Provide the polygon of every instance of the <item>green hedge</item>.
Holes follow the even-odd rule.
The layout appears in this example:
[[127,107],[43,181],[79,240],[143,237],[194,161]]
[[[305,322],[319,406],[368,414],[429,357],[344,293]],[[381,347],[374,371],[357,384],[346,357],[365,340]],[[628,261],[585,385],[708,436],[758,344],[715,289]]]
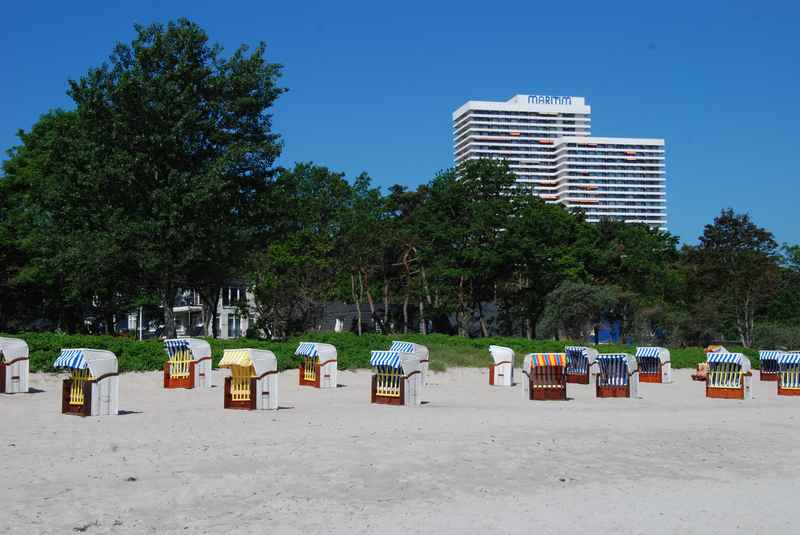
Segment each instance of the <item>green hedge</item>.
[[[431,358],[430,367],[435,370],[443,370],[451,366],[463,366],[474,367],[486,366],[491,360],[487,350],[490,344],[512,347],[517,355],[517,365],[521,364],[524,354],[531,352],[562,352],[565,344],[582,345],[578,343],[566,343],[562,341],[530,341],[522,338],[502,337],[471,339],[439,334],[427,335],[412,334],[391,336],[367,334],[360,337],[351,333],[311,332],[284,342],[270,342],[247,339],[225,340],[210,340],[215,367],[221,358],[224,349],[251,347],[272,350],[278,358],[279,369],[295,368],[298,362],[292,355],[300,340],[332,343],[337,346],[339,369],[369,368],[370,350],[387,349],[393,339],[400,339],[426,345],[430,349]],[[162,369],[166,356],[161,342],[153,340],[139,341],[123,337],[72,335],[52,333],[22,333],[9,336],[25,339],[31,349],[31,371],[53,371],[52,364],[62,348],[88,347],[113,351],[119,359],[120,371],[145,371]],[[706,359],[701,347],[670,349],[673,368],[692,368]],[[727,344],[728,350],[746,353],[754,367],[758,368],[758,351]],[[598,347],[601,352],[635,352],[635,346],[609,344]]]

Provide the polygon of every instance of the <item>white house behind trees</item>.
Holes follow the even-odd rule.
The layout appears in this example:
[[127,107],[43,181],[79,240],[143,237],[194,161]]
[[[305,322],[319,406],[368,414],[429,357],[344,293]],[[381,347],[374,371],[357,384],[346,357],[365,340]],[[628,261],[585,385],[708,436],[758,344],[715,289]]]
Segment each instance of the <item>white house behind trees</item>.
[[[253,294],[247,290],[244,285],[233,285],[224,287],[218,300],[217,311],[217,330],[220,339],[230,339],[243,337],[255,321],[255,302]],[[173,312],[175,320],[176,336],[180,338],[185,337],[210,335],[211,324],[206,315],[206,311],[199,293],[195,290],[185,290],[180,292],[173,307]],[[144,318],[141,327],[142,337],[153,337],[163,322],[163,314],[155,319]],[[140,318],[139,311],[133,311],[128,314],[128,329],[138,335],[140,331]],[[242,315],[242,303],[246,303],[247,313]],[[207,334],[206,328],[210,329]]]

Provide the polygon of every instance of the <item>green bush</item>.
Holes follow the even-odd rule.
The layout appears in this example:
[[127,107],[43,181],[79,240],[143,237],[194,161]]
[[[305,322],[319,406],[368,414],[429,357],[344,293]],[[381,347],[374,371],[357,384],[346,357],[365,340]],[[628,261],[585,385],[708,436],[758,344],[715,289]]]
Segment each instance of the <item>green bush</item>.
[[759,347],[773,349],[784,348],[788,350],[792,350],[796,348],[800,348],[800,328],[796,325],[789,325],[777,323],[760,323],[755,325],[755,340]]
[[[208,339],[211,346],[214,365],[218,364],[225,349],[246,348],[267,349],[273,351],[278,358],[279,369],[296,368],[299,360],[292,356],[300,340],[331,343],[337,347],[339,369],[369,368],[370,351],[385,349],[396,339],[419,343],[429,347],[431,357],[430,368],[440,371],[452,366],[477,367],[487,366],[491,361],[487,346],[494,344],[512,348],[516,354],[517,365],[521,365],[524,355],[531,352],[562,352],[565,345],[586,345],[581,343],[547,340],[529,340],[511,337],[497,337],[472,339],[440,334],[425,335],[411,334],[389,336],[374,334],[356,335],[352,333],[310,332],[283,342],[262,341],[249,339],[223,340]],[[24,339],[31,349],[31,371],[53,371],[52,364],[62,348],[76,348],[85,347],[113,351],[118,357],[120,371],[145,371],[162,369],[166,356],[162,342],[155,340],[139,341],[124,337],[73,335],[53,333],[24,333],[7,335]],[[673,368],[694,368],[697,363],[705,361],[704,349],[696,347],[670,349]],[[635,353],[635,346],[607,344],[597,347],[601,353],[622,352]],[[727,345],[728,350],[745,353],[758,368],[758,351],[737,346]]]

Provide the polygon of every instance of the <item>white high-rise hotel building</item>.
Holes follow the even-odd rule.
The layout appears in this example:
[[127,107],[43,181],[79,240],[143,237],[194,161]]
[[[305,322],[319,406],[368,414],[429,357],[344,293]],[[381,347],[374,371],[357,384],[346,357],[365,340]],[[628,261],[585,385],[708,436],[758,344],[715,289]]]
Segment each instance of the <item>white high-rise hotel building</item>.
[[603,218],[647,224],[656,228],[667,229],[664,139],[591,137],[590,110],[583,97],[528,95],[517,95],[505,102],[469,101],[453,112],[454,157],[456,165],[471,159],[486,158],[504,159],[518,178],[517,187],[524,188],[550,202],[584,210],[588,222],[597,222]]

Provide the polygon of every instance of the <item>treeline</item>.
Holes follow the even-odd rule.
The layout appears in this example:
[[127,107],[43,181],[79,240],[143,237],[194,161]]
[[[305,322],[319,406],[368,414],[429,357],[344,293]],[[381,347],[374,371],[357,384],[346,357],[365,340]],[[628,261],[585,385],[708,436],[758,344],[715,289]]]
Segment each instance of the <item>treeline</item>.
[[[322,304],[337,300],[359,305],[355,330],[432,330],[467,335],[473,322],[483,337],[491,332],[540,338],[583,338],[603,322],[620,322],[623,333],[642,341],[661,339],[673,345],[705,343],[713,339],[733,339],[744,345],[800,345],[800,246],[781,246],[746,215],[725,210],[706,227],[696,246],[679,246],[675,236],[645,226],[609,221],[588,225],[583,216],[514,189],[514,176],[502,162],[476,161],[440,173],[414,191],[398,185],[382,193],[365,173],[349,183],[342,174],[308,162],[284,169],[274,166],[283,142],[272,129],[270,109],[285,89],[279,86],[281,66],[267,61],[265,44],[226,56],[197,25],[181,19],[171,24],[139,27],[133,43],[116,45],[109,62],[68,83],[74,109],[50,111],[20,137],[20,145],[10,150],[0,181],[0,331],[50,325],[67,332],[85,332],[87,317],[114,331],[114,319],[141,306],[163,309],[166,336],[175,333],[172,306],[180,290],[194,289],[202,299],[207,333],[214,337],[221,289],[235,281],[248,287],[256,298],[253,313],[262,331],[278,337],[316,327]],[[491,326],[485,311],[489,304],[498,307]],[[370,317],[360,317],[366,303]]]

